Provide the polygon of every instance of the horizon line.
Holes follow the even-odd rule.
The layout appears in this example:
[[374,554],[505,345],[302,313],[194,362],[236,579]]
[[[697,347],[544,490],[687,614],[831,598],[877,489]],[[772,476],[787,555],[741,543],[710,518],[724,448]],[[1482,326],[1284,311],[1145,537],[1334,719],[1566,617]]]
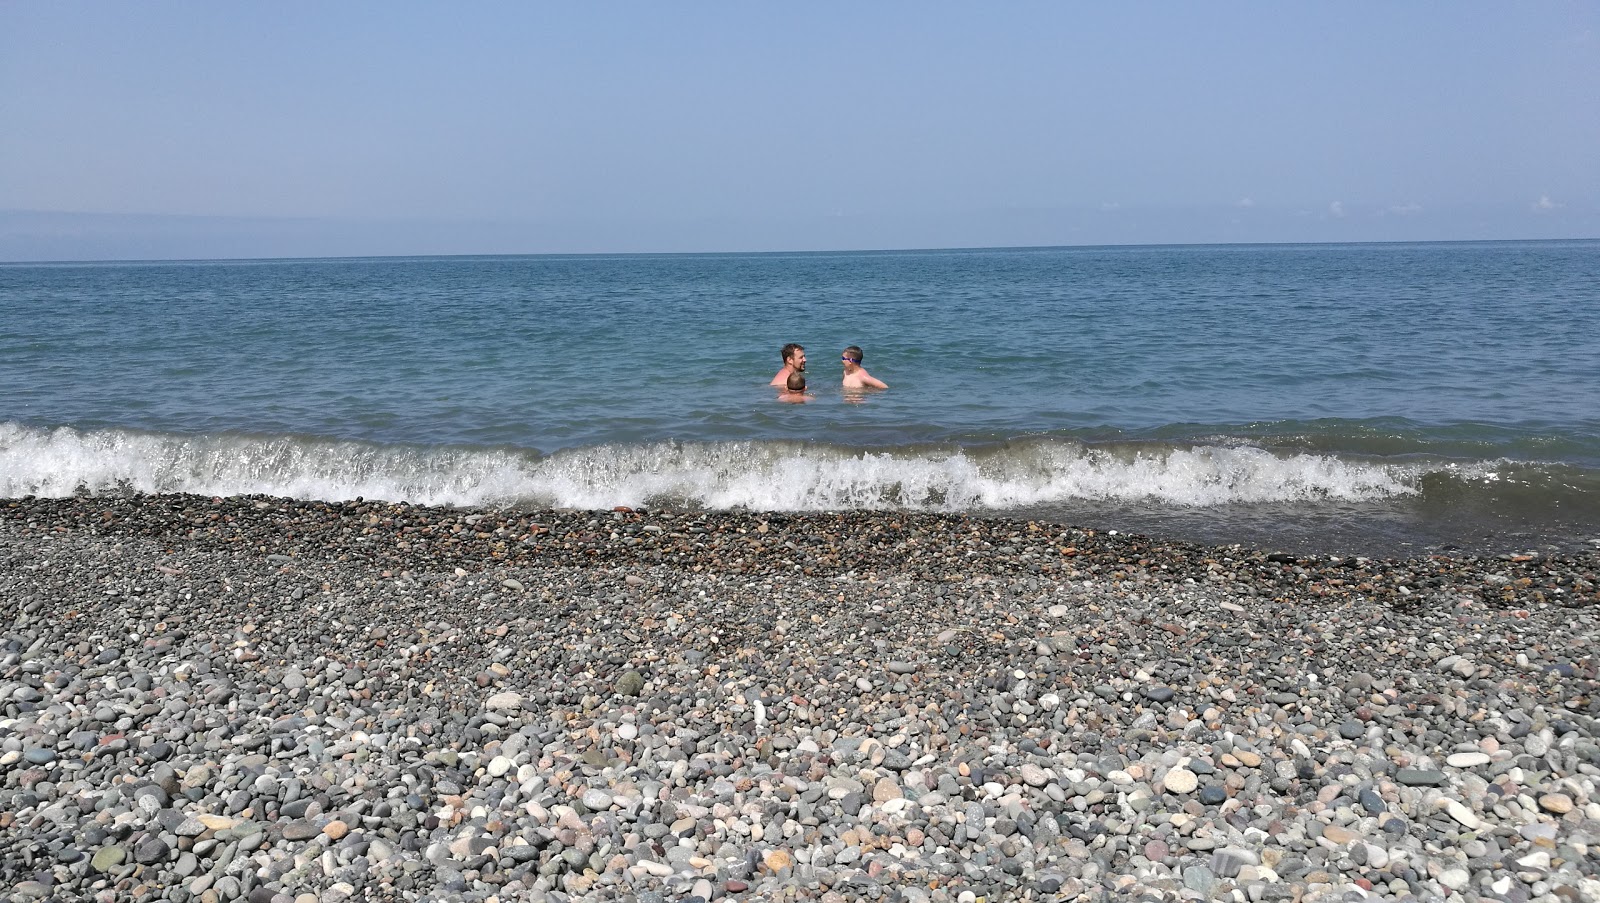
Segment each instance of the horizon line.
[[815,249],[779,249],[755,251],[617,251],[337,255],[315,256],[125,258],[67,258],[24,260],[0,260],[0,266],[219,263],[257,263],[307,261],[494,259],[534,257],[560,258],[742,256],[766,256],[984,252],[1114,249],[1292,247],[1342,247],[1384,245],[1437,245],[1546,244],[1600,241],[1600,236],[1573,236],[1558,238],[1398,239],[1331,241],[1179,242],[1112,242],[1081,244],[997,245]]

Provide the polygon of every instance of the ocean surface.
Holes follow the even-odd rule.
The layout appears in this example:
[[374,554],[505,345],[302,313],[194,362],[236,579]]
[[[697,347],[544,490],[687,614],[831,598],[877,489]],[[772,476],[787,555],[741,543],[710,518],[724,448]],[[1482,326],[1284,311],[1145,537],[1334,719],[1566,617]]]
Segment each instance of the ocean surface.
[[[1442,244],[1189,246],[784,254],[476,257],[0,265],[0,496],[175,492],[401,500],[430,504],[774,510],[892,509],[1025,517],[1174,538],[1337,555],[1600,549],[1600,241]],[[768,385],[790,340],[806,345],[812,400],[779,404]],[[855,343],[887,392],[842,393],[840,350]]]

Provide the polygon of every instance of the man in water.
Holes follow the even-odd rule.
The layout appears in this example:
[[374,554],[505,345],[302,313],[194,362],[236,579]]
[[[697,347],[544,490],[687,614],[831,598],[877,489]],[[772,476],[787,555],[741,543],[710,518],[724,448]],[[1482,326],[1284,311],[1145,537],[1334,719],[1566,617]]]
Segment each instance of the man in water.
[[871,376],[861,365],[863,358],[863,351],[857,346],[850,346],[845,349],[842,355],[843,371],[844,369],[842,385],[844,389],[861,389],[865,388],[886,389],[887,384]]
[[785,388],[790,374],[805,372],[806,359],[803,347],[795,343],[790,343],[783,346],[780,352],[784,365],[768,385]]

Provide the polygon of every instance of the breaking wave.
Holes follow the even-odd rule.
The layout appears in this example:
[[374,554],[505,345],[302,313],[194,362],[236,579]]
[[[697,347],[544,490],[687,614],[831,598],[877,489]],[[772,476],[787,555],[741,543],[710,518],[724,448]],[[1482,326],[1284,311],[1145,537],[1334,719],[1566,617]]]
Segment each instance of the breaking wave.
[[[1502,492],[1527,482],[1538,466],[1502,461],[1466,462],[1378,459],[1257,447],[1236,442],[1092,444],[1054,436],[972,446],[928,445],[867,449],[794,441],[665,442],[570,449],[546,455],[528,449],[382,444],[290,436],[187,435],[110,429],[40,428],[0,422],[0,497],[125,493],[256,494],[327,500],[366,498],[431,505],[602,508],[620,505],[797,511],[855,509],[996,512],[1087,502],[1137,503],[1190,508],[1244,504],[1376,501],[1458,491],[1477,484]],[[1539,490],[1548,496],[1552,480],[1543,479]]]

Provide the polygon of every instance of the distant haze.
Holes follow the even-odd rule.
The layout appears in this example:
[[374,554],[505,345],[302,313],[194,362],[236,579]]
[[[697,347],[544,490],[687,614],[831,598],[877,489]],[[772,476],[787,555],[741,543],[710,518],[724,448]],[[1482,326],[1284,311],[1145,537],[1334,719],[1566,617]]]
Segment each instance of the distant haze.
[[1013,4],[487,3],[6,3],[0,14],[0,261],[509,253],[736,251],[1109,244],[1566,238],[1600,237],[1600,3],[1558,1],[1538,4]]

